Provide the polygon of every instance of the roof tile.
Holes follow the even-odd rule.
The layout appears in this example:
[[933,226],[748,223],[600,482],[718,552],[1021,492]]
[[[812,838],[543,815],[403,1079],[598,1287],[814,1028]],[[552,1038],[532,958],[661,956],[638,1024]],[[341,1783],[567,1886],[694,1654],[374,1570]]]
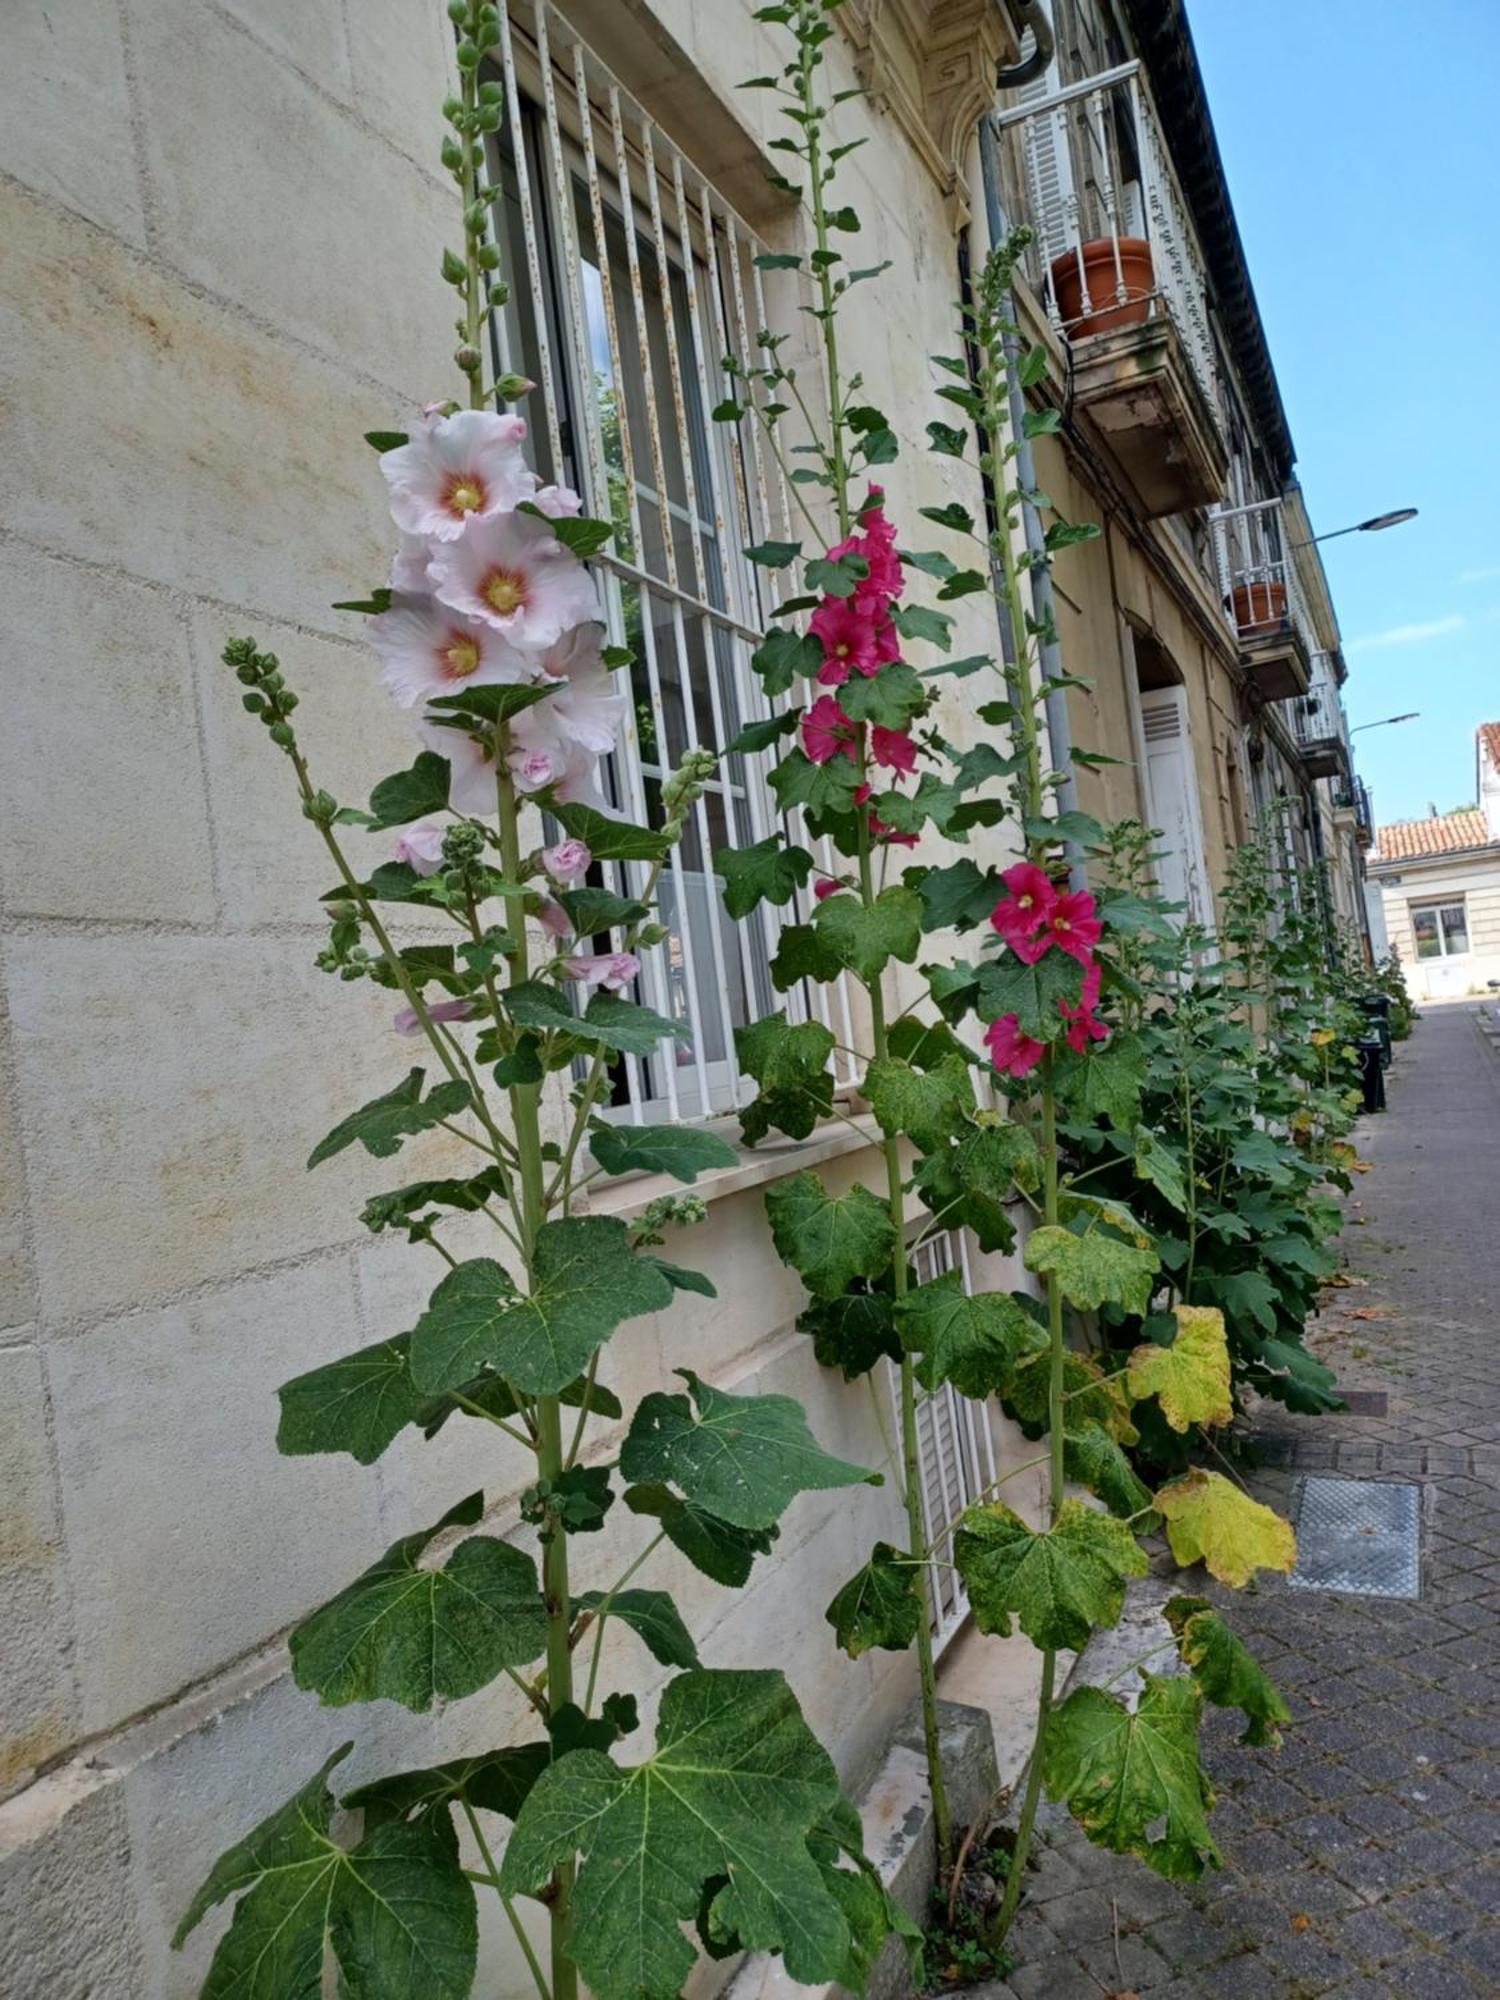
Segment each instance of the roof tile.
[[[1423,858],[1491,845],[1485,813],[1477,809],[1467,809],[1436,817],[1381,826],[1377,829],[1374,858],[1381,861]],[[1485,725],[1500,737],[1500,724]]]

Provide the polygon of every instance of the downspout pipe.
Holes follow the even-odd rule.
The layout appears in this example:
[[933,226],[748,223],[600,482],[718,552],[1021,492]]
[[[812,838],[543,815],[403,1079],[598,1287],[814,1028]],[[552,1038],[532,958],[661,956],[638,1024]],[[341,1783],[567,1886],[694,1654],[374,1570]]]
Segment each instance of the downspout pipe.
[[[1038,488],[1034,454],[1024,429],[1025,401],[1014,366],[1009,372],[1011,428],[1018,452],[1014,461],[1020,491],[1023,529],[1027,549],[1034,559],[1030,571],[1033,618],[1042,632],[1053,635],[1040,640],[1039,651],[1043,680],[1054,681],[1064,673],[1060,645],[1056,637],[1055,600],[1040,513],[1028,496]],[[1045,711],[1052,766],[1062,777],[1056,793],[1060,812],[1077,811],[1078,795],[1065,688],[1050,688],[1045,697]],[[1009,227],[1000,198],[995,132],[990,115],[980,120],[979,139],[988,233],[992,246],[1003,242]],[[1076,891],[1087,888],[1087,869],[1081,844],[1070,839],[1065,845],[1071,888]],[[1007,358],[1019,359],[1019,343],[1014,335],[1006,336]],[[1007,306],[1007,316],[1015,320],[1014,300]],[[1047,58],[1052,47],[1049,27],[1046,34]]]
[[1012,67],[999,69],[996,78],[996,90],[1008,90],[1018,88],[1032,81],[1045,71],[1052,58],[1054,43],[1052,28],[1039,0],[1012,0],[1010,11],[1020,36],[1029,28],[1035,38],[1031,54]]

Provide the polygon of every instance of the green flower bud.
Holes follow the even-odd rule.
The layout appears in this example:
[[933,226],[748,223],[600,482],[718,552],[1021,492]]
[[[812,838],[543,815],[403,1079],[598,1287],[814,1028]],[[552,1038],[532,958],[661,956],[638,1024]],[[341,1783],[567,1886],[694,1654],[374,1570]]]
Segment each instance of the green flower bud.
[[242,696],[242,705],[249,713],[258,714],[264,709],[265,705],[264,697],[257,691],[249,691]]
[[248,686],[258,683],[260,676],[259,667],[252,662],[246,661],[235,668],[237,680]]
[[500,396],[507,401],[517,400],[531,393],[536,386],[530,379],[516,373],[508,373],[501,376],[496,384]]
[[487,81],[480,84],[478,95],[479,103],[484,106],[503,106],[504,98],[504,87],[496,81]]
[[450,249],[445,247],[442,253],[441,264],[441,275],[446,282],[457,288],[463,287],[467,280],[468,272],[466,262]]
[[500,254],[498,249],[493,243],[484,243],[479,246],[477,254],[477,260],[480,267],[485,270],[494,270],[498,268],[500,263]]
[[271,740],[286,749],[291,749],[295,742],[294,732],[289,724],[282,722],[276,722],[271,725],[269,732]]
[[478,67],[481,56],[479,47],[473,41],[465,40],[459,44],[456,53],[456,58],[459,68],[465,70],[472,70]]
[[442,165],[451,172],[456,173],[461,171],[463,160],[462,149],[452,137],[444,137],[440,151]]
[[464,109],[462,102],[458,98],[449,97],[443,102],[442,113],[445,120],[451,124],[456,124]]
[[290,713],[298,706],[299,698],[293,690],[287,689],[280,695],[280,705],[283,713]]
[[499,130],[503,119],[503,108],[500,104],[483,105],[475,115],[478,129],[485,132],[494,132]]
[[482,357],[477,349],[468,345],[463,345],[455,352],[454,361],[463,373],[470,375],[478,374],[481,365]]
[[456,26],[464,26],[467,22],[469,11],[468,0],[448,0],[447,12],[450,19]]

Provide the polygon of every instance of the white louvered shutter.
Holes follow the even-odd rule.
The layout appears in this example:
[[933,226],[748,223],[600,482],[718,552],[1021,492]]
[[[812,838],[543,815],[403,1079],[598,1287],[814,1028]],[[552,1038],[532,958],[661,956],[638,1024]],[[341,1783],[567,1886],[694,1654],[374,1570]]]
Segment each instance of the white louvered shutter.
[[1163,895],[1186,906],[1187,915],[1197,922],[1208,920],[1207,881],[1184,689],[1180,685],[1141,692],[1140,700],[1147,761],[1147,779],[1153,824],[1161,830],[1158,880]]

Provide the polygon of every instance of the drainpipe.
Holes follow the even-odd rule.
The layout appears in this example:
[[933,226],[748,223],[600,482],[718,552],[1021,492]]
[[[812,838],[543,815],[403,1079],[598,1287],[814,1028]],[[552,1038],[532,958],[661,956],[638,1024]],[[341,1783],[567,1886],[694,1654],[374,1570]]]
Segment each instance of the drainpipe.
[[1038,0],[1012,0],[1010,11],[1020,36],[1030,29],[1034,38],[1033,52],[1013,67],[999,69],[996,78],[996,88],[1001,91],[1018,88],[1032,81],[1046,69],[1053,55],[1054,39],[1050,23]]
[[[1050,569],[1045,554],[1045,534],[1038,510],[1027,496],[1037,488],[1035,461],[1030,440],[1024,436],[1025,400],[1013,368],[1010,372],[1010,418],[1017,451],[1014,463],[1022,498],[1022,523],[1027,550],[1037,559],[1030,570],[1033,617],[1042,630],[1055,633],[1055,602]],[[1077,810],[1078,798],[1066,690],[1058,687],[1045,695],[1045,710],[1052,765],[1063,776],[1056,795],[1060,811]],[[990,115],[980,121],[979,138],[988,231],[992,246],[1003,241],[1009,226],[1001,203],[994,130]],[[1040,664],[1044,680],[1057,679],[1063,672],[1060,646],[1055,637],[1040,641]],[[1087,887],[1087,867],[1080,844],[1070,840],[1065,846],[1071,888],[1076,891]],[[1037,34],[1039,53],[1045,40],[1045,61],[1051,58],[1051,29],[1033,1],[1025,10]],[[1005,339],[1008,358],[1019,358],[1019,343],[1013,334]],[[1001,80],[1020,77],[1021,68],[1001,73]],[[1015,319],[1014,300],[1007,307],[1007,316]]]

